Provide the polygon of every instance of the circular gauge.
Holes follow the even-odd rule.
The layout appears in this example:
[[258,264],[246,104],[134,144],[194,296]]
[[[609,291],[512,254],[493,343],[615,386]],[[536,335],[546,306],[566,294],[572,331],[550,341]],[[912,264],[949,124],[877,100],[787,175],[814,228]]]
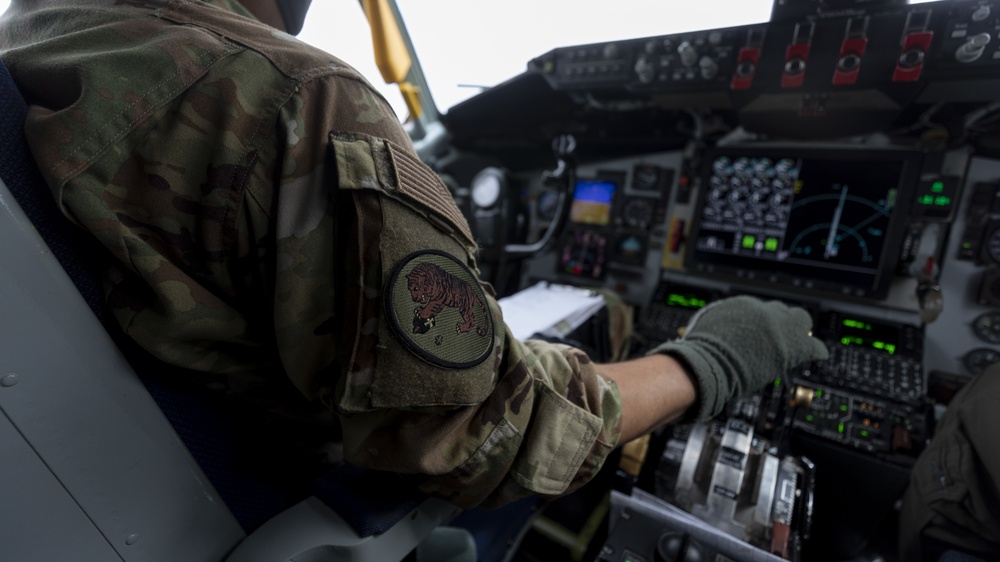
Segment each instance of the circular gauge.
[[989,348],[978,348],[968,352],[962,357],[962,362],[965,367],[971,374],[976,375],[980,374],[993,364],[1000,363],[1000,352]]
[[633,189],[645,191],[655,191],[659,188],[660,175],[658,167],[650,165],[637,165],[634,170],[632,185]]
[[767,187],[759,189],[755,189],[751,192],[750,197],[750,201],[755,205],[763,205],[767,203],[771,196],[771,191]]
[[989,257],[993,259],[995,262],[1000,263],[1000,229],[996,229],[990,233],[986,243],[986,247]]
[[626,226],[634,228],[645,229],[652,223],[654,209],[649,200],[639,199],[633,199],[628,201],[622,211],[623,220]]
[[758,177],[773,177],[775,174],[775,169],[772,162],[769,158],[758,158],[753,163],[754,171]]
[[981,314],[973,321],[972,327],[977,337],[986,342],[996,344],[1000,344],[1000,311],[992,311]]
[[798,173],[798,169],[794,160],[788,158],[779,160],[775,166],[775,171],[777,176],[783,179],[794,179]]
[[733,172],[733,166],[731,161],[728,157],[722,156],[715,159],[713,163],[713,170],[715,174],[722,176],[730,176]]
[[505,177],[502,171],[496,168],[485,168],[474,177],[470,188],[473,201],[479,208],[489,208],[495,205],[502,194]]
[[748,177],[753,175],[753,168],[750,158],[742,157],[736,160],[733,164],[733,170],[736,175],[743,177]]
[[735,209],[742,210],[745,206],[750,196],[750,190],[745,187],[731,190],[727,196],[728,204]]

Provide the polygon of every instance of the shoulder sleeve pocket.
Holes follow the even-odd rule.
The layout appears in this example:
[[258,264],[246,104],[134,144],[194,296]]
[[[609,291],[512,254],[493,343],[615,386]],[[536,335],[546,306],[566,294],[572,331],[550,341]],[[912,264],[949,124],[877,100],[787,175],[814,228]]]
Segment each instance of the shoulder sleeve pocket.
[[480,404],[495,388],[503,341],[499,308],[471,268],[471,245],[455,233],[459,225],[443,213],[455,205],[437,176],[415,158],[382,139],[356,135],[331,134],[331,144],[337,167],[338,186],[351,191],[357,224],[361,279],[365,286],[356,303],[346,303],[347,310],[356,309],[358,325],[363,327],[355,341],[351,363],[339,388],[338,404],[343,411],[361,411],[373,409]]

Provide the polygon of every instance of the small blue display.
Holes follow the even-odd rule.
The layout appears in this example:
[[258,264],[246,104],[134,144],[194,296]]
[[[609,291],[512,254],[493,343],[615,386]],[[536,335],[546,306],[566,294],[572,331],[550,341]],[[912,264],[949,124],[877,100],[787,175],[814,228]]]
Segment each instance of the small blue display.
[[602,226],[610,223],[612,205],[617,186],[615,182],[604,180],[588,179],[586,180],[578,180],[575,185],[573,200],[570,212],[570,220],[575,223],[582,224],[598,225]]

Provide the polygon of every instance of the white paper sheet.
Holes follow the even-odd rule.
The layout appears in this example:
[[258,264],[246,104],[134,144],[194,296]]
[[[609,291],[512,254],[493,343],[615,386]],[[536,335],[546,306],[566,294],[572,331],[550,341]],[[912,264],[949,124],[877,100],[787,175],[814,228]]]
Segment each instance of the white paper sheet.
[[594,291],[567,286],[540,282],[535,285],[498,301],[502,309],[505,322],[518,340],[525,340],[537,334],[559,337],[564,336],[581,325],[604,305],[604,298]]

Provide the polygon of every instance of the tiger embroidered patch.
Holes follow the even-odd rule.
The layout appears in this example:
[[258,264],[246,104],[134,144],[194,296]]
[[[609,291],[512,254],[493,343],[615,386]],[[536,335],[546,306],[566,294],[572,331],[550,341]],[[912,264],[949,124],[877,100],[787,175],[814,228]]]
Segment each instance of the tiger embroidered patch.
[[386,286],[385,302],[386,313],[394,333],[415,355],[432,364],[449,368],[468,368],[482,363],[491,353],[494,343],[494,325],[483,289],[478,280],[468,267],[447,253],[435,250],[414,252],[403,259],[393,268]]

